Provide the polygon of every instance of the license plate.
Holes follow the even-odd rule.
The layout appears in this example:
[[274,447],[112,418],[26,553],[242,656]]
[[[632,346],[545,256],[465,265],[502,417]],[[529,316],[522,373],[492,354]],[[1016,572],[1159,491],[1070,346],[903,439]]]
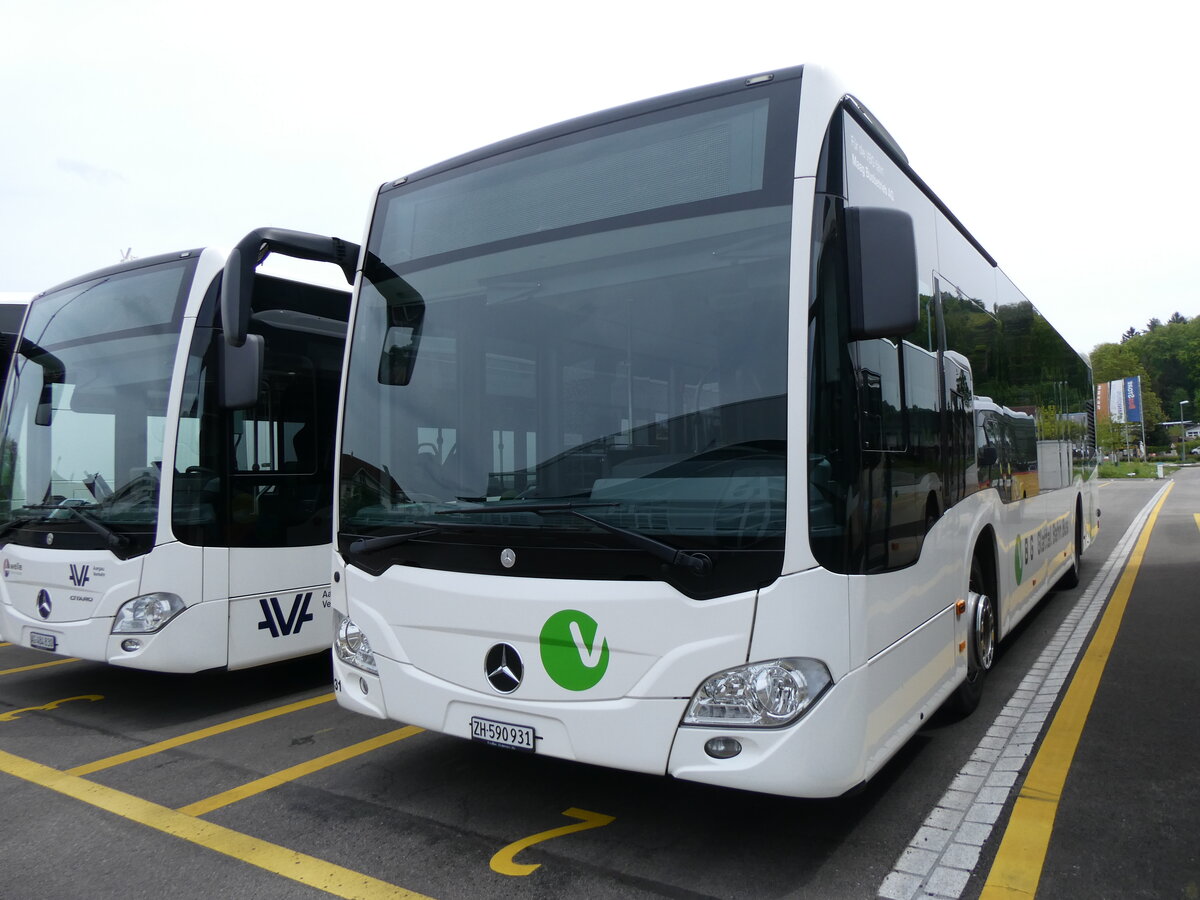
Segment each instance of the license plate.
[[57,648],[57,639],[55,635],[36,632],[31,632],[29,637],[31,648],[49,651],[55,651]]
[[470,721],[471,738],[494,746],[530,752],[534,752],[536,735],[533,727],[501,722],[480,717],[472,717]]

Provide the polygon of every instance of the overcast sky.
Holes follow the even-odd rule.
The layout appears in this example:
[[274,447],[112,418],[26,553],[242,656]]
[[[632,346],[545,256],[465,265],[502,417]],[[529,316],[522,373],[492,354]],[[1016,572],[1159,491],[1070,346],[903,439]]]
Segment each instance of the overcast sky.
[[1178,2],[1116,5],[1054,2],[809,2],[805,0],[474,3],[346,0],[331,4],[243,0],[191,3],[0,0],[0,298],[22,297],[120,259],[206,245],[229,246],[251,228],[270,224],[361,240],[372,195],[381,182],[495,140],[620,103],[799,63],[819,63],[835,71],[897,138],[913,165],[1030,298],[1082,353],[1154,318],[1200,315],[1200,169],[1197,165],[1197,42]]

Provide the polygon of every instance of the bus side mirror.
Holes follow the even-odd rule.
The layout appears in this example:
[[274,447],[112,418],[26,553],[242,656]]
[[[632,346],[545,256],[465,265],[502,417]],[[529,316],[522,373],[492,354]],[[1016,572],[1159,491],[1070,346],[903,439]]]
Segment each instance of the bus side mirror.
[[385,338],[379,364],[378,380],[382,384],[398,386],[405,386],[410,383],[415,365],[419,340],[419,329],[393,326],[388,328]]
[[982,467],[989,467],[997,464],[998,458],[997,448],[993,446],[987,446],[980,449],[978,455],[978,465]]
[[42,376],[42,386],[35,412],[34,423],[40,426],[50,426],[53,415],[53,384],[64,384],[66,372],[65,366],[59,358],[28,339],[21,338],[15,351],[41,368]]
[[378,382],[385,385],[406,386],[411,381],[418,353],[425,314],[425,304],[423,298],[402,279],[395,276],[387,285],[393,296],[389,297],[387,310],[388,324],[381,353],[378,370]]
[[901,210],[875,207],[849,207],[845,209],[850,303],[850,340],[902,336],[914,330],[919,322],[919,293],[915,231],[911,216]]
[[264,341],[261,335],[247,334],[242,345],[236,348],[225,341],[218,342],[219,387],[218,392],[219,405],[224,409],[246,409],[254,407],[258,401],[263,369],[263,355]]
[[51,383],[44,382],[39,396],[39,400],[35,411],[34,424],[41,426],[48,426],[52,424],[53,414],[52,400],[53,396]]

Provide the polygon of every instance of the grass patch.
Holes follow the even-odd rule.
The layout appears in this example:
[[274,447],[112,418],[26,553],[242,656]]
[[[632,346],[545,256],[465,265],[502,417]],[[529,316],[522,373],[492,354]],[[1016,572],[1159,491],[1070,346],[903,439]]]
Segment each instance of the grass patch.
[[[1099,475],[1103,478],[1125,478],[1129,477],[1146,478],[1157,478],[1159,463],[1152,462],[1130,461],[1132,462],[1102,462],[1099,467]],[[1162,463],[1164,471],[1164,476],[1169,476],[1181,467],[1178,463]]]

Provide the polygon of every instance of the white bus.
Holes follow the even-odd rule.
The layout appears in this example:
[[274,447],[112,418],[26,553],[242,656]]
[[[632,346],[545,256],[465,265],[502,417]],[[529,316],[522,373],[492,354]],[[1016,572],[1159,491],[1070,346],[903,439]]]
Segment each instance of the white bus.
[[350,293],[258,274],[254,264],[275,244],[287,244],[292,254],[341,262],[352,280],[358,246],[266,228],[249,236],[229,257],[249,264],[245,328],[254,336],[237,353],[225,345],[217,296],[227,256],[211,248],[172,253],[93,272],[39,294],[32,301],[15,349],[0,415],[0,634],[7,641],[61,655],[156,671],[181,672],[250,666],[315,652],[329,646],[329,546],[332,532],[333,444]]
[[980,392],[1036,421],[1039,440],[1056,440],[1065,414],[1092,413],[1091,371],[929,189],[874,117],[820,69],[793,68],[641,102],[520,136],[383,185],[377,197],[353,302],[341,417],[333,590],[335,691],[343,707],[517,750],[758,791],[809,797],[838,795],[866,781],[946,701],[973,708],[1000,640],[1057,580],[1073,578],[1098,525],[1092,431],[1063,486],[1020,497],[982,482],[973,397]]

